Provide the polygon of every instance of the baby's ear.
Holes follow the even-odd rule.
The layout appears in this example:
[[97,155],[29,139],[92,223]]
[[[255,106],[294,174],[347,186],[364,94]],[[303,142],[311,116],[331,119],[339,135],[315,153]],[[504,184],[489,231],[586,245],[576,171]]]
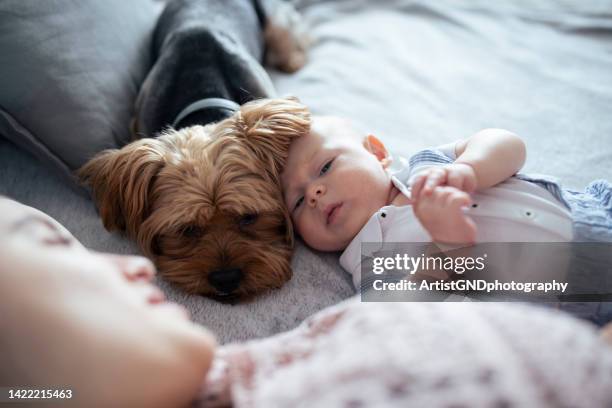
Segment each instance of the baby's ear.
[[363,145],[366,150],[374,155],[381,163],[384,168],[388,167],[392,161],[392,157],[386,148],[383,142],[374,135],[369,134],[364,138]]

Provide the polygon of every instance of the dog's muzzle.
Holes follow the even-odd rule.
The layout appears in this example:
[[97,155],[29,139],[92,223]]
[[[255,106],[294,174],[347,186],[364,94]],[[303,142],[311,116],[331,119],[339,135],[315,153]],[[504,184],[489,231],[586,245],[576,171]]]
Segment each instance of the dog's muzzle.
[[209,273],[208,278],[210,285],[222,295],[228,295],[238,288],[243,278],[243,273],[241,269],[237,268],[228,268],[224,269],[218,269]]

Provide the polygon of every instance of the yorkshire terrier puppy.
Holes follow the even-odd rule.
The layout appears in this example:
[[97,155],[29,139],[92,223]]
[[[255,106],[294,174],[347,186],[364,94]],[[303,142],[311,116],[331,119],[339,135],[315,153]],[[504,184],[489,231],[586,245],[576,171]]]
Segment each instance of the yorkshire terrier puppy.
[[120,149],[113,149],[102,152],[80,169],[78,175],[91,189],[105,227],[109,230],[120,230],[137,241],[142,251],[154,261],[163,277],[190,293],[204,295],[221,300],[235,302],[266,290],[279,287],[291,277],[290,261],[293,243],[293,233],[289,214],[283,203],[279,177],[286,160],[291,140],[309,133],[310,115],[306,107],[293,98],[256,100],[245,104],[229,118],[214,124],[188,127],[178,130],[168,129],[158,137],[138,140]]

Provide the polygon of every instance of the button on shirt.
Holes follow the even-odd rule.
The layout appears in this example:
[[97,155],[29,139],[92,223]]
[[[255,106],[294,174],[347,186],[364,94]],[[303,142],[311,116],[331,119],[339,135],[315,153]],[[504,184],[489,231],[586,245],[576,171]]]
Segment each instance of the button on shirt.
[[[557,182],[549,176],[519,174],[486,190],[472,194],[473,205],[465,210],[477,225],[477,242],[566,242],[572,240],[572,223],[571,214],[561,194],[561,190]],[[340,262],[343,268],[353,275],[353,281],[356,287],[360,287],[361,242],[430,242],[430,236],[417,219],[410,205],[398,207],[390,205],[382,208],[373,215],[341,255]],[[433,165],[451,164],[456,158],[454,151],[455,143],[432,149],[424,150],[411,158],[409,164],[405,160],[392,175],[392,181],[402,194],[410,197],[409,180],[420,172]]]

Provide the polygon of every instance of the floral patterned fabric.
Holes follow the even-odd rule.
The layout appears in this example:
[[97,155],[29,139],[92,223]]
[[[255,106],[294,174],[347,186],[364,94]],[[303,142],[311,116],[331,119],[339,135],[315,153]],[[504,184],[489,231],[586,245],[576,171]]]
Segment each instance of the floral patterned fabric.
[[554,310],[520,304],[482,303],[361,303],[357,297],[316,314],[292,331],[265,339],[222,347],[195,406],[204,407],[234,406],[239,407],[397,407],[414,406],[441,407],[556,407],[560,406],[595,407],[612,405],[612,347],[600,340],[593,327]]

